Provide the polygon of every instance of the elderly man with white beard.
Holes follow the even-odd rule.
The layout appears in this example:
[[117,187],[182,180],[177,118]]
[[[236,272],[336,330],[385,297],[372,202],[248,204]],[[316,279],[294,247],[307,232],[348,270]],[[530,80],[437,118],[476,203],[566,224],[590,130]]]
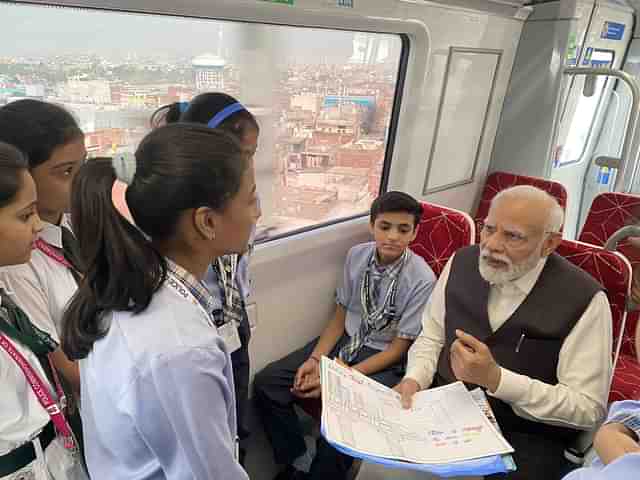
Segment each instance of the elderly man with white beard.
[[494,199],[482,228],[480,245],[459,250],[448,263],[439,279],[425,310],[422,333],[410,350],[406,377],[394,388],[401,393],[404,408],[410,407],[412,395],[421,390],[461,380],[470,388],[480,386],[485,390],[506,438],[514,446],[517,471],[501,478],[554,480],[562,477],[567,467],[563,454],[565,448],[581,430],[593,430],[605,415],[611,367],[611,313],[607,298],[600,285],[590,276],[554,252],[560,242],[563,211],[554,198],[542,190],[529,186],[518,186],[500,192]]

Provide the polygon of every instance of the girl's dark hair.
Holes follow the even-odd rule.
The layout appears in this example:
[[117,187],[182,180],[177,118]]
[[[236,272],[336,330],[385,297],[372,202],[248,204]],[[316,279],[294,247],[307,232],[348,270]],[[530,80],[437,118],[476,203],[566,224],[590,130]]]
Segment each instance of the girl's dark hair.
[[82,137],[83,133],[72,115],[65,109],[55,104],[29,99],[25,99],[10,103],[0,109],[0,140],[13,145],[20,150],[27,156],[30,170],[34,168],[48,160],[56,148]]
[[22,181],[20,173],[28,168],[28,163],[26,158],[16,147],[0,141],[0,208],[7,206],[12,202],[22,186]]
[[109,311],[131,311],[137,314],[147,308],[154,294],[164,282],[167,269],[166,262],[146,237],[151,237],[153,241],[168,239],[175,235],[180,214],[186,210],[205,206],[221,211],[239,190],[243,173],[249,165],[242,153],[239,144],[232,136],[218,130],[191,124],[174,124],[156,129],[144,138],[135,154],[135,173],[126,192],[126,201],[136,225],[130,223],[118,213],[112,202],[112,188],[117,176],[112,159],[94,159],[82,166],[73,183],[71,209],[72,222],[77,232],[81,258],[87,267],[84,277],[63,318],[62,348],[70,359],[86,358],[95,342],[107,333],[108,326],[102,324],[102,316]]
[[[161,125],[179,122],[188,122],[206,124],[217,114],[229,106],[239,102],[234,97],[220,92],[201,93],[193,98],[191,102],[178,102],[161,107],[155,111],[151,118],[151,124],[154,129]],[[248,131],[255,130],[259,132],[259,126],[254,116],[248,110],[244,109],[229,116],[216,127],[235,135],[241,141]]]

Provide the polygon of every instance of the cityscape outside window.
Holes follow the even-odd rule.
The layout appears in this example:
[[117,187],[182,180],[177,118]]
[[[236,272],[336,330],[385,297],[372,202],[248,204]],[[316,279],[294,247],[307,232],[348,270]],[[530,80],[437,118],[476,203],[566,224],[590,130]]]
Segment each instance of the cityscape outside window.
[[399,35],[255,24],[198,19],[4,3],[0,2],[0,30],[11,42],[0,42],[0,105],[24,98],[35,98],[62,104],[76,116],[86,134],[86,146],[90,156],[106,156],[133,151],[149,129],[150,116],[159,106],[178,101],[187,101],[202,91],[223,91],[237,98],[255,114],[262,129],[255,163],[263,216],[258,227],[258,241],[367,212],[371,202],[379,193],[403,47]]

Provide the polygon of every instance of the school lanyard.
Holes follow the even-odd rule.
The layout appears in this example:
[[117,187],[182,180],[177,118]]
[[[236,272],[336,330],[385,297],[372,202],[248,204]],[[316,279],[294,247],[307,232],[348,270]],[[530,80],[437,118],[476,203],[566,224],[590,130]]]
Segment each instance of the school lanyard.
[[55,248],[40,238],[35,241],[35,247],[43,253],[48,257],[53,260],[57,263],[72,271],[75,270],[72,264],[64,257],[63,253],[59,250]]
[[225,296],[226,305],[229,309],[233,308],[233,291],[237,268],[238,256],[236,255],[231,255],[231,263],[229,273],[225,267],[224,263],[220,257],[217,259],[219,270],[219,272]]
[[[24,357],[14,346],[7,336],[0,332],[0,345],[21,369],[26,379],[42,407],[46,410],[55,426],[57,431],[62,435],[64,442],[64,447],[69,450],[75,451],[77,448],[69,425],[60,407],[53,399],[49,390],[39,376]],[[59,379],[54,367],[52,366],[53,375],[57,393],[62,406],[65,399]]]
[[[19,307],[9,300],[4,298],[6,294],[4,290],[0,288],[0,298],[2,302],[0,308],[4,309],[17,325],[21,325],[18,328],[4,318],[0,312],[0,333],[5,333],[8,337],[18,341],[27,347],[38,356],[47,355],[58,348],[58,344],[53,340],[49,334],[39,329],[32,324],[26,315]],[[26,322],[31,328],[31,335],[21,330]]]
[[361,286],[361,301],[363,312],[366,318],[378,318],[383,315],[385,309],[389,304],[390,308],[395,308],[397,277],[393,278],[390,283],[382,303],[377,306],[372,304],[373,311],[368,310],[371,299],[370,288],[370,276],[369,272],[366,272]]
[[204,316],[208,325],[217,330],[213,318],[204,308],[191,292],[187,286],[171,272],[168,270],[166,284],[176,295],[191,303],[197,307]]
[[406,261],[409,253],[405,251],[395,272],[387,289],[386,293],[382,302],[377,305],[371,305],[370,311],[371,293],[370,289],[371,275],[370,270],[372,267],[373,258],[371,258],[363,279],[361,286],[360,296],[363,316],[367,323],[373,322],[374,326],[386,313],[389,318],[380,328],[385,328],[395,315],[396,297],[397,293],[398,279]]

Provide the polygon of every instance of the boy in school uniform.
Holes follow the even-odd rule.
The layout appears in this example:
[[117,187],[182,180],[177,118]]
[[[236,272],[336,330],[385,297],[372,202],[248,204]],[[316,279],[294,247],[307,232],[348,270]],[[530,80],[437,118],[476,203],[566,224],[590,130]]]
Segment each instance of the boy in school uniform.
[[302,348],[269,365],[256,376],[254,382],[255,400],[267,435],[273,448],[276,462],[283,467],[275,479],[280,480],[306,478],[339,480],[344,478],[354,459],[340,453],[321,438],[318,442],[316,457],[312,461],[306,447],[294,404],[299,399],[320,397],[320,359],[323,355],[340,360],[353,368],[383,384],[392,387],[403,375],[404,360],[410,346],[421,330],[422,313],[436,281],[435,275],[423,259],[412,252],[407,246],[415,239],[423,208],[413,197],[401,192],[387,192],[372,203],[370,215],[370,229],[376,241],[357,245],[347,254],[342,285],[337,291],[335,315],[321,335]]

